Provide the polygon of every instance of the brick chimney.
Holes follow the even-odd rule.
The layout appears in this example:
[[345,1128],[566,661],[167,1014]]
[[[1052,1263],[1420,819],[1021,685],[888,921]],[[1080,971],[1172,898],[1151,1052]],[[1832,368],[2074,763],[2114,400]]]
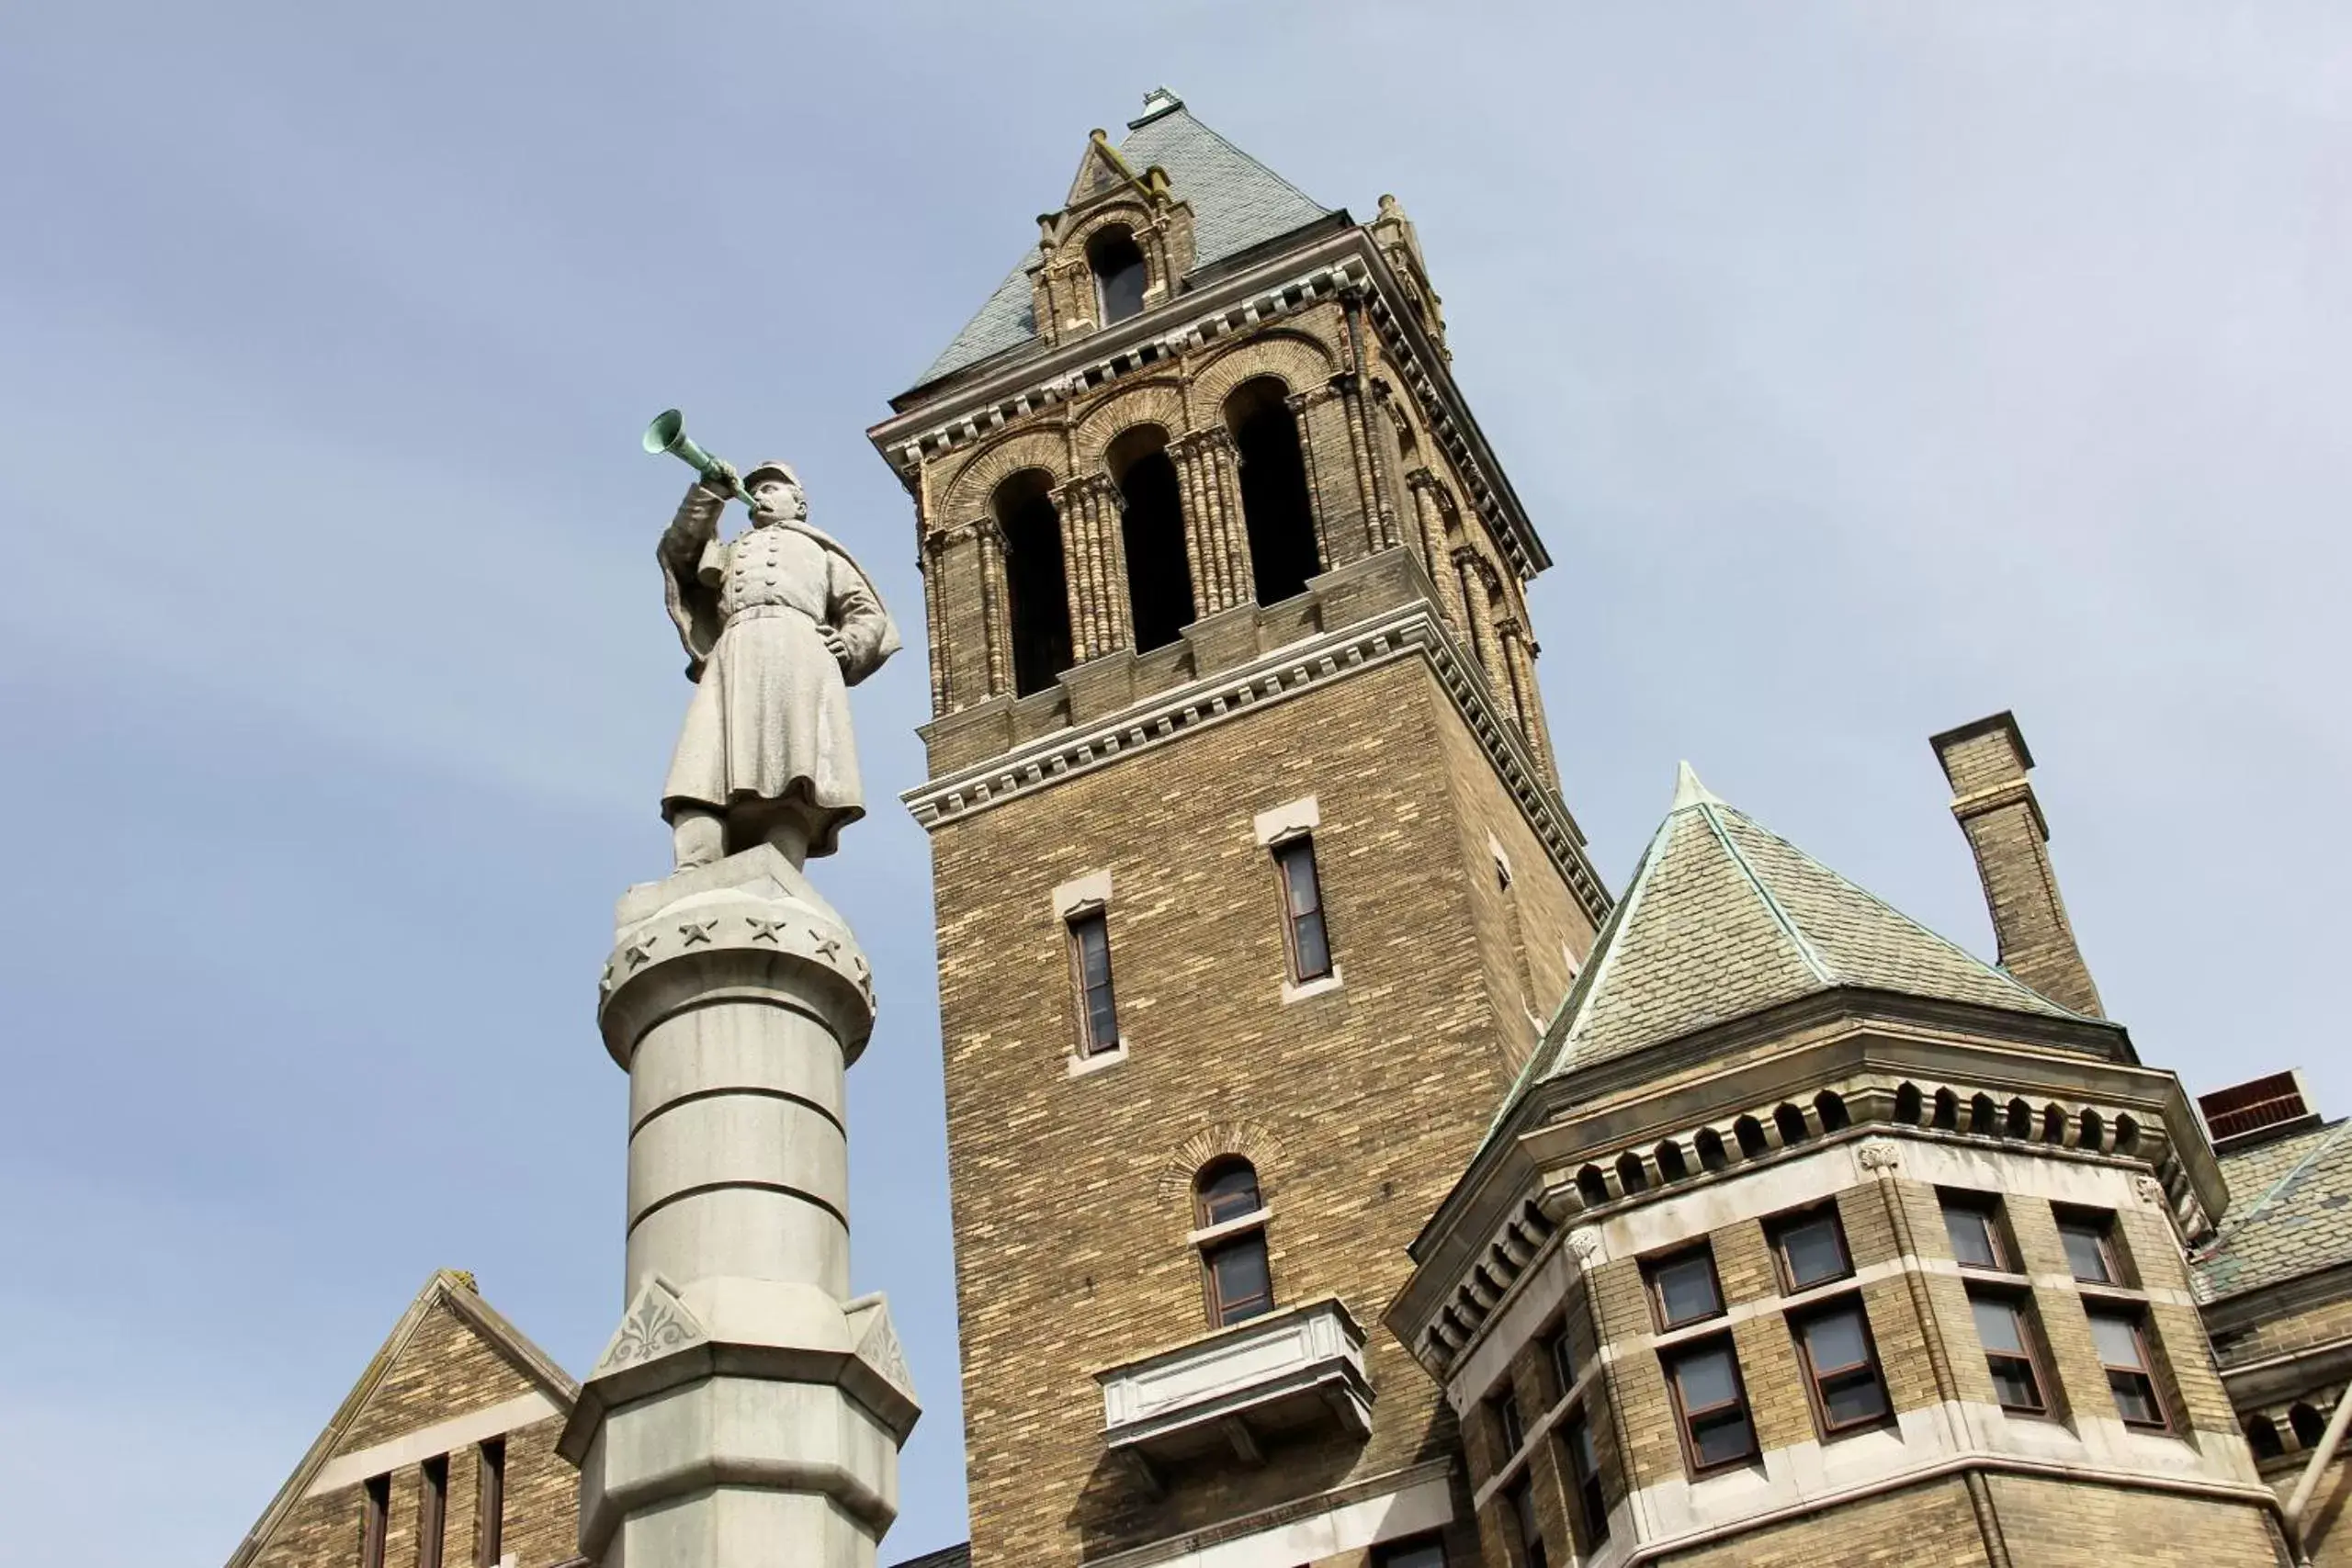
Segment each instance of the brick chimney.
[[2006,710],[1930,738],[1953,792],[1951,808],[1971,842],[1997,942],[1997,961],[2020,981],[2071,1010],[2102,1017],[2099,998],[2064,910],[2047,849],[2048,829],[2027,774],[2034,762],[2012,715]]

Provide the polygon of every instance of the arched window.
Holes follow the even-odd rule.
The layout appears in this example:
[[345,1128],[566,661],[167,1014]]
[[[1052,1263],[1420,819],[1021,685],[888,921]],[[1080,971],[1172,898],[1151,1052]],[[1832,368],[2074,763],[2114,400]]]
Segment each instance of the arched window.
[[1195,617],[1195,601],[1187,556],[1178,475],[1166,451],[1167,433],[1156,425],[1138,425],[1121,434],[1105,453],[1106,465],[1120,491],[1123,503],[1122,531],[1136,647],[1141,653],[1173,642]]
[[1147,262],[1129,230],[1113,225],[1097,232],[1087,244],[1087,258],[1097,286],[1101,324],[1108,325],[1140,313],[1148,279]]
[[1213,1326],[1223,1326],[1267,1313],[1273,1306],[1264,1231],[1265,1210],[1254,1167],[1238,1156],[1216,1161],[1203,1168],[1195,1179],[1195,1219],[1199,1230],[1208,1314]]
[[1050,497],[1051,478],[1041,469],[1023,469],[999,484],[989,502],[1003,536],[1015,694],[1022,696],[1051,687],[1059,672],[1070,666],[1074,658],[1060,519]]
[[1308,580],[1322,570],[1296,420],[1286,403],[1283,384],[1271,377],[1244,381],[1226,400],[1223,416],[1235,440],[1239,460],[1239,488],[1258,604],[1270,606],[1304,592]]

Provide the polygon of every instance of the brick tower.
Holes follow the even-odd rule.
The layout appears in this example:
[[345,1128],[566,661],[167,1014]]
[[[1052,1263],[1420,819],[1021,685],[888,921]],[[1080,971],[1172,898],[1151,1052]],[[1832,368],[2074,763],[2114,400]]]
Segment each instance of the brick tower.
[[1522,591],[1547,556],[1451,376],[1442,320],[1411,223],[1387,197],[1368,223],[1317,205],[1159,92],[1117,145],[1093,131],[1062,207],[1040,218],[1037,243],[871,438],[915,498],[931,661],[930,780],[906,798],[933,838],[972,1525],[977,1568],[1165,1561],[1214,1545],[1220,1564],[1470,1562],[1477,1550],[1453,1420],[1437,1387],[1375,1324],[1412,1267],[1404,1249],[1476,1148],[1610,908],[1558,790]]

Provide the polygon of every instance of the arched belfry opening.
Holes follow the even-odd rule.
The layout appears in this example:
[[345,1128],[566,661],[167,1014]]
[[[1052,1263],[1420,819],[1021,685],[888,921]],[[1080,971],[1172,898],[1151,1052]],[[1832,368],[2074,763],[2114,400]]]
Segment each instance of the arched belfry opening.
[[1095,280],[1101,310],[1100,323],[1106,326],[1141,312],[1149,272],[1143,253],[1127,228],[1109,224],[1089,241],[1086,251],[1089,265]]
[[1295,418],[1285,400],[1286,389],[1279,380],[1264,376],[1243,383],[1225,400],[1224,418],[1234,437],[1239,460],[1239,485],[1257,603],[1268,606],[1300,593],[1321,568],[1303,453]]
[[1168,433],[1157,425],[1137,425],[1119,434],[1105,452],[1105,466],[1120,491],[1123,510],[1122,527],[1136,649],[1141,653],[1173,642],[1196,616],[1196,602],[1187,556],[1178,475],[1167,450]]
[[1030,468],[1007,477],[993,492],[989,505],[1002,533],[1015,694],[1024,696],[1051,686],[1074,658],[1060,519],[1050,495],[1053,480],[1043,469]]

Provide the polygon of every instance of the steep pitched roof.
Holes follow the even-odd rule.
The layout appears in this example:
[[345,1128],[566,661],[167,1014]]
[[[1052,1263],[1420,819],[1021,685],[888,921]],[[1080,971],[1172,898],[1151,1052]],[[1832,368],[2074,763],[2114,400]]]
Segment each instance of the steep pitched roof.
[[568,1412],[578,1398],[578,1385],[563,1370],[480,1296],[471,1273],[439,1269],[425,1282],[313,1444],[228,1562],[227,1568],[242,1568],[256,1560],[330,1461],[345,1449],[379,1390],[412,1358],[410,1353],[437,1313],[446,1309],[562,1411]]
[[1685,763],[1670,809],[1530,1063],[1524,1084],[1565,1075],[1820,991],[1853,987],[2065,1019],[2077,1016],[1914,920],[1760,826],[1706,790]]
[[[1147,115],[1129,123],[1129,135],[1117,145],[1118,158],[1137,172],[1156,164],[1166,170],[1173,196],[1192,205],[1195,233],[1195,267],[1204,266],[1329,215],[1328,209],[1194,118],[1180,100],[1161,88],[1147,99]],[[916,383],[926,383],[1036,337],[1026,254]],[[1090,147],[1073,191],[1073,200],[1102,163]]]
[[2222,1156],[2222,1167],[2233,1201],[2219,1223],[2215,1238],[2192,1259],[2194,1292],[2201,1303],[2259,1289],[2352,1260],[2352,1121],[2341,1121]]

